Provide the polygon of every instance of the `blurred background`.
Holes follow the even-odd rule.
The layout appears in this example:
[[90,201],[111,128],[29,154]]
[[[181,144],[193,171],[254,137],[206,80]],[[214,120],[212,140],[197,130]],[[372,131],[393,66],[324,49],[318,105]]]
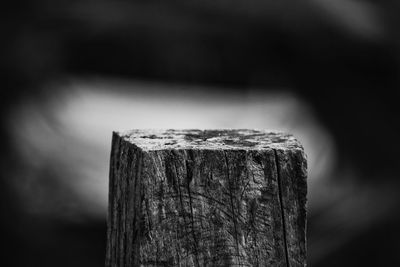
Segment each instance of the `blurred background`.
[[400,5],[398,1],[314,0],[296,1],[240,0],[104,1],[83,0],[65,1],[36,0],[32,1],[15,1],[2,8],[2,35],[1,50],[0,137],[2,142],[0,168],[0,227],[2,244],[2,266],[104,266],[109,159],[112,131],[137,128],[254,128],[280,130],[292,133],[303,143],[309,161],[308,230],[308,266],[399,266],[400,214],[399,149],[398,135],[400,42],[398,29]]

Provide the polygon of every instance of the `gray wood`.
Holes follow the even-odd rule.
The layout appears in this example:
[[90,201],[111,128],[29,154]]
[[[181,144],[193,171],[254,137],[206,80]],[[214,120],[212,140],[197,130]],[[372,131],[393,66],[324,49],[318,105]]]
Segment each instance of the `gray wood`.
[[306,260],[306,159],[301,145],[290,135],[282,133],[248,130],[135,130],[121,133],[113,133],[110,168],[108,225],[107,238],[106,266],[288,266],[306,266]]

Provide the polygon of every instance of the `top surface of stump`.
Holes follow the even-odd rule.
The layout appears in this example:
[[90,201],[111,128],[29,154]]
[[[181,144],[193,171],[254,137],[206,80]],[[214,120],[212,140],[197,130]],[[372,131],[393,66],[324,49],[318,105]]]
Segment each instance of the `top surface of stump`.
[[174,130],[171,129],[167,130],[133,130],[115,133],[127,141],[146,151],[172,149],[196,149],[219,150],[255,150],[278,149],[303,149],[301,145],[292,135],[280,132],[275,132],[260,130],[252,130],[244,129],[228,130],[224,129],[218,130]]

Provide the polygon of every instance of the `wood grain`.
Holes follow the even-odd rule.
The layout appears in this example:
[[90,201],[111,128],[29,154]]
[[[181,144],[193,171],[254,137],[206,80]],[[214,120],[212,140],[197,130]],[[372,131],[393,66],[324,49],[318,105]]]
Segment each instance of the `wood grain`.
[[152,131],[137,130],[113,134],[110,168],[108,238],[105,266],[306,266],[306,259],[306,160],[302,147],[292,136],[281,133],[247,130],[182,130]]

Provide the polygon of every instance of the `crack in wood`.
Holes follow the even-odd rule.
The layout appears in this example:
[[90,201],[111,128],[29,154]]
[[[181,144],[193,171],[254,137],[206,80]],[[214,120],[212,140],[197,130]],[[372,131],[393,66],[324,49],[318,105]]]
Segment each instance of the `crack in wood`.
[[194,252],[195,256],[196,264],[197,267],[200,267],[200,265],[198,257],[198,247],[197,249],[198,242],[195,234],[195,230],[193,214],[193,210],[192,199],[191,194],[190,183],[192,179],[192,170],[189,169],[191,168],[189,165],[187,160],[186,159],[185,164],[187,172],[187,177],[186,181],[189,201],[191,218],[192,234],[194,242],[193,244],[194,246]]
[[286,236],[287,235],[286,226],[285,213],[283,200],[282,191],[282,185],[281,176],[280,171],[281,173],[279,159],[277,153],[278,152],[274,149],[275,162],[277,173],[278,187],[278,191],[279,199],[281,210],[281,214],[283,230],[284,249],[285,253],[285,258],[287,267],[290,267],[288,252]]
[[234,238],[236,243],[236,247],[237,255],[239,255],[237,258],[240,266],[240,253],[238,239],[238,235],[237,224],[234,207],[232,191],[233,191],[233,186],[234,180],[233,182],[234,177],[230,176],[229,171],[229,163],[226,151],[223,152],[226,166],[227,171],[226,172],[227,176],[227,180],[229,187],[229,195],[231,207],[232,215],[232,219],[234,226]]
[[[184,237],[185,235],[187,242],[188,247],[190,244],[189,236],[190,232],[188,231],[186,217],[186,211],[185,211],[183,202],[182,197],[181,188],[178,169],[175,163],[175,161],[173,161],[173,162],[175,169],[175,175],[179,198],[180,202],[181,210],[184,222],[184,227],[185,231],[184,232]],[[186,257],[190,256],[189,255],[189,251],[187,251],[187,253]]]

